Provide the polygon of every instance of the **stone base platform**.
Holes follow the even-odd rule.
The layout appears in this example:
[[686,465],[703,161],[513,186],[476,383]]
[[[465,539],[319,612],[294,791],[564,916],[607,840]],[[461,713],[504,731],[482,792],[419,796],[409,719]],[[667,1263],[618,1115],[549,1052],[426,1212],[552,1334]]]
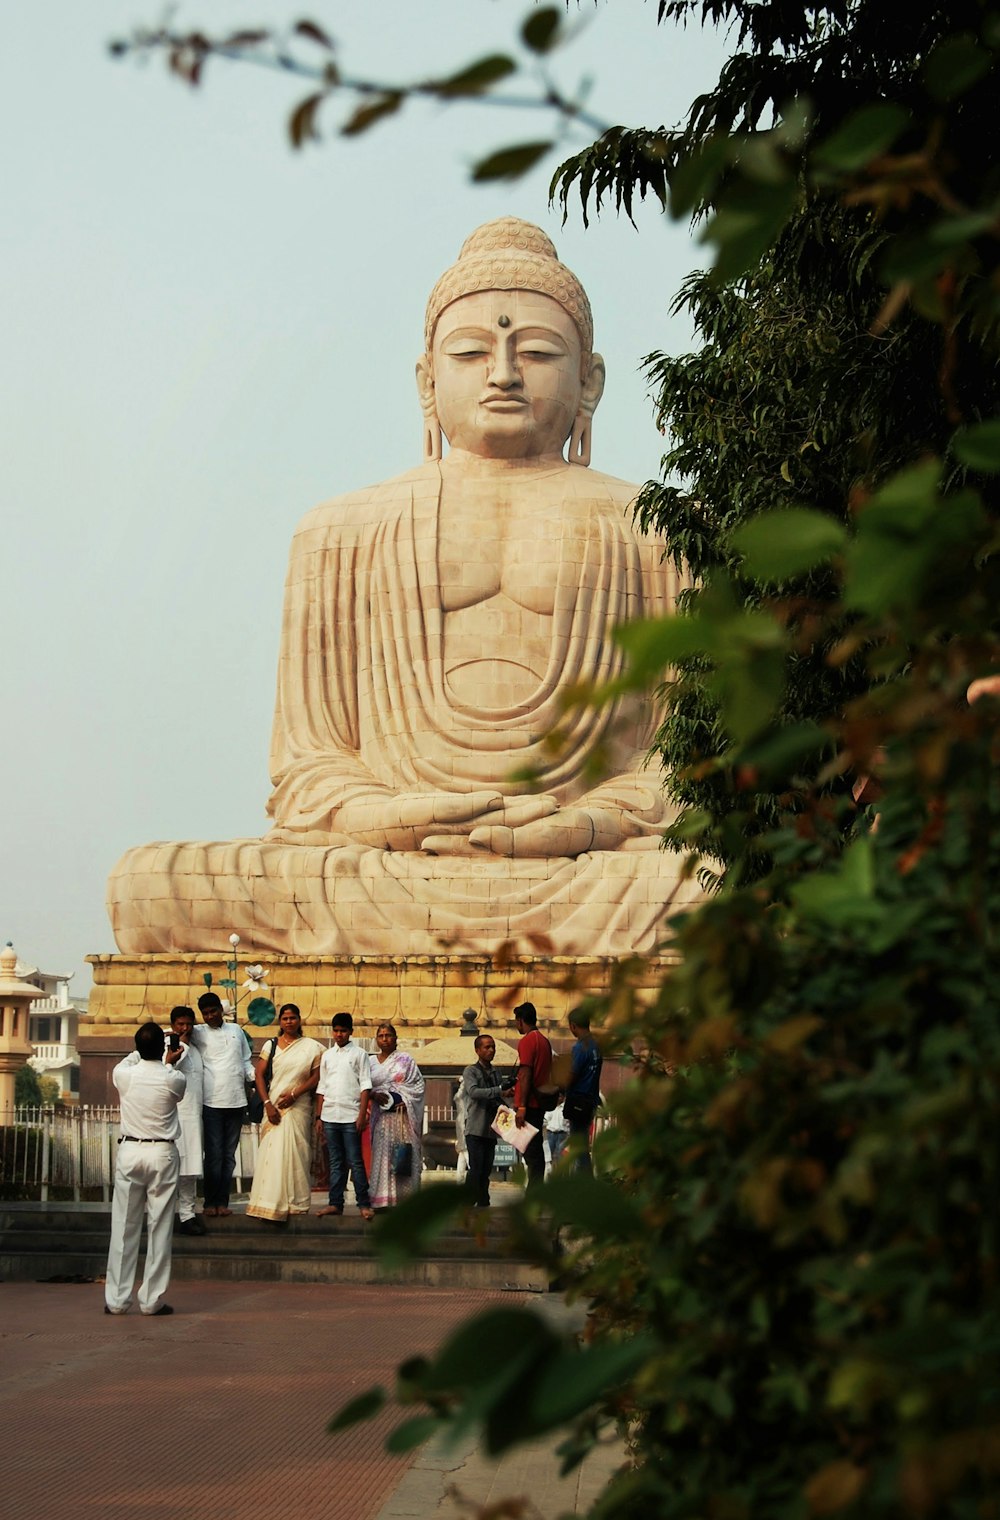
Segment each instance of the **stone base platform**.
[[[473,1010],[480,1029],[509,1036],[510,1011],[516,1003],[530,999],[536,1006],[541,1029],[568,1039],[566,1016],[584,997],[605,993],[624,976],[637,999],[650,1001],[675,960],[670,956],[652,957],[624,963],[610,957],[508,956],[443,954],[422,956],[260,957],[267,972],[266,994],[276,1003],[294,1001],[301,1009],[305,1032],[326,1041],[332,1015],[343,1010],[353,1015],[356,1037],[373,1039],[378,1023],[387,1019],[396,1026],[402,1046],[413,1048],[462,1029],[467,1010]],[[87,1014],[81,1018],[77,1043],[81,1056],[81,1102],[94,1104],[117,1103],[110,1081],[111,1068],[131,1049],[134,1031],[148,1019],[164,1024],[173,1005],[196,1006],[209,972],[221,997],[232,999],[232,993],[218,984],[227,974],[224,954],[89,955],[94,981]],[[239,1018],[257,1047],[274,1026],[258,1029]],[[254,994],[242,992],[244,956],[237,975],[241,1014]]]
[[[421,956],[261,957],[267,972],[267,995],[277,1004],[291,1000],[299,1005],[308,1034],[327,1033],[333,1013],[351,1012],[357,1035],[373,1035],[378,1022],[391,1019],[401,1035],[427,1040],[461,1026],[470,1007],[483,1028],[507,1019],[514,1003],[530,999],[537,1007],[541,1028],[564,1026],[568,1011],[586,996],[607,992],[621,963],[613,958],[544,956],[539,955],[496,958],[486,955],[445,954]],[[225,956],[200,954],[90,955],[94,981],[87,1015],[80,1020],[80,1050],[96,1037],[134,1030],[147,1019],[163,1021],[174,1004],[194,1005],[205,990],[204,974],[211,973],[215,990],[233,999],[218,983],[225,975]],[[651,997],[674,961],[669,957],[653,957],[629,965],[629,981],[640,997]],[[240,1006],[244,1009],[252,994],[240,992]],[[242,958],[237,980],[245,978]]]

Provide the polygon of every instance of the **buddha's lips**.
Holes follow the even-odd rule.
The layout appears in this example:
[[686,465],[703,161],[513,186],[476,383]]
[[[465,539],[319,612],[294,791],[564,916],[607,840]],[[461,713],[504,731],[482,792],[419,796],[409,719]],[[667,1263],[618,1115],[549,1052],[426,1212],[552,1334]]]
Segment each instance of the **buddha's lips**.
[[529,405],[527,399],[521,396],[502,394],[491,394],[481,399],[480,405],[489,407],[493,409],[520,409]]

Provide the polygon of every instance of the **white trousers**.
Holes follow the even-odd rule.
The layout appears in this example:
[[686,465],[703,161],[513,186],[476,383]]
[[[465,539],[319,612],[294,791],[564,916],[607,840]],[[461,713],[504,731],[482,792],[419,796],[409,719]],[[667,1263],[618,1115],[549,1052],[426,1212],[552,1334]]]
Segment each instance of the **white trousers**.
[[192,1174],[181,1174],[179,1178],[176,1201],[176,1213],[179,1220],[183,1222],[195,1218],[197,1185],[201,1178]]
[[170,1276],[174,1206],[179,1174],[178,1146],[171,1142],[143,1143],[125,1140],[119,1143],[112,1208],[111,1238],[106,1277],[105,1302],[112,1313],[125,1313],[131,1302],[137,1267],[144,1213],[147,1220],[147,1242],[144,1277],[137,1294],[141,1313],[154,1314],[163,1299]]

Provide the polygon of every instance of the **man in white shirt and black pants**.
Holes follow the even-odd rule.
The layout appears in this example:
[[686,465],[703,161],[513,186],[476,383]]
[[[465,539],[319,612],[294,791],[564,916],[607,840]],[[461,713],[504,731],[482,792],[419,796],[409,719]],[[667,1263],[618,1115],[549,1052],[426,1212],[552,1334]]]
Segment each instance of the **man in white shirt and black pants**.
[[352,1040],[353,1020],[349,1012],[335,1014],[331,1022],[334,1044],[322,1055],[316,1095],[316,1126],[324,1138],[328,1151],[330,1171],[328,1206],[318,1211],[317,1217],[342,1215],[349,1170],[360,1215],[365,1221],[373,1218],[367,1175],[364,1164],[361,1138],[367,1124],[371,1089],[371,1067],[368,1054]]
[[192,1039],[202,1057],[204,1068],[203,1124],[204,1146],[204,1216],[230,1216],[230,1189],[235,1170],[235,1156],[243,1125],[246,1105],[246,1083],[254,1081],[249,1043],[237,1024],[224,1022],[222,1004],[218,994],[206,992],[197,1001],[204,1022],[193,1030]]
[[166,1051],[164,1033],[151,1021],[140,1027],[135,1036],[136,1050],[115,1067],[112,1078],[119,1092],[121,1125],[113,1195],[111,1237],[106,1275],[105,1314],[125,1315],[132,1301],[144,1212],[147,1220],[147,1242],[144,1277],[138,1292],[139,1311],[146,1316],[170,1315],[174,1310],[163,1300],[170,1276],[173,1216],[179,1173],[178,1139],[180,1130],[177,1108],[186,1091],[186,1077],[174,1068],[180,1052]]

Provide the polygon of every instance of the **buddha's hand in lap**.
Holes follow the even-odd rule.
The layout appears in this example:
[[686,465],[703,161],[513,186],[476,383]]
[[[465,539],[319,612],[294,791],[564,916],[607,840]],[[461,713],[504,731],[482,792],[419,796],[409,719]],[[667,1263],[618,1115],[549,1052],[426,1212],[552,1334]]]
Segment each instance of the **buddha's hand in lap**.
[[488,813],[488,824],[480,824],[478,819],[463,833],[428,835],[421,843],[422,852],[429,855],[467,855],[482,853],[484,846],[474,844],[475,836],[493,828],[509,833],[514,829],[555,814],[559,808],[555,798],[547,794],[537,794],[532,796],[502,799],[501,807]]
[[349,836],[352,841],[375,848],[405,851],[419,850],[431,832],[439,836],[466,838],[479,821],[502,809],[503,797],[491,790],[485,789],[468,793],[404,793],[354,801],[338,809],[335,820],[337,834]]
[[560,807],[542,818],[516,825],[491,822],[476,828],[470,835],[470,844],[474,850],[515,858],[575,857],[591,851],[613,851],[641,832],[640,826],[631,819],[624,809],[601,807]]

